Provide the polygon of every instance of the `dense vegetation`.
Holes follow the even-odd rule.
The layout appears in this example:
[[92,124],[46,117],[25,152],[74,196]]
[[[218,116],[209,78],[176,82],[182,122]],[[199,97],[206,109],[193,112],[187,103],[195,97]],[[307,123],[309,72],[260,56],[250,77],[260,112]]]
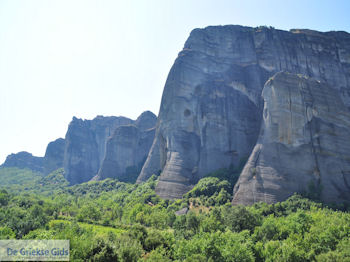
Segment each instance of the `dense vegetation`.
[[[154,192],[157,180],[154,175],[145,183],[138,185],[125,183],[110,179],[98,182],[91,182],[69,187],[60,169],[46,177],[22,169],[2,168],[0,174],[0,239],[70,239],[72,261],[299,261],[350,261],[350,216],[348,212],[329,208],[298,195],[293,196],[284,202],[272,205],[261,203],[247,207],[230,205],[232,181],[224,180],[230,170],[222,170],[202,179],[183,199],[174,201],[160,199]],[[176,211],[186,208],[189,210],[185,215],[176,215]],[[16,184],[16,175],[21,182]]]

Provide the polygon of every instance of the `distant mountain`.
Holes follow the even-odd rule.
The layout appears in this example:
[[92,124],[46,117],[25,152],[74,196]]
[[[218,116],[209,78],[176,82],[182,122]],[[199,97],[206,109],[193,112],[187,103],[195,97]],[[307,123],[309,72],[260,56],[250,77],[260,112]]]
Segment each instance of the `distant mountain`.
[[[9,155],[2,166],[9,167],[25,168],[42,173],[46,175],[57,169],[64,167],[64,174],[66,179],[72,184],[82,183],[94,179],[103,179],[109,177],[117,178],[123,181],[135,181],[143,165],[153,141],[157,118],[151,111],[145,111],[135,121],[125,117],[110,117],[98,116],[92,120],[84,120],[74,117],[69,125],[65,139],[60,138],[49,143],[44,157],[37,157],[27,152],[21,152]],[[106,152],[106,146],[108,140],[108,147]]]
[[39,172],[43,172],[44,170],[44,158],[42,157],[37,157],[32,155],[32,154],[25,151],[24,151],[8,155],[5,161],[2,165],[2,167],[16,167],[22,169],[28,169]]

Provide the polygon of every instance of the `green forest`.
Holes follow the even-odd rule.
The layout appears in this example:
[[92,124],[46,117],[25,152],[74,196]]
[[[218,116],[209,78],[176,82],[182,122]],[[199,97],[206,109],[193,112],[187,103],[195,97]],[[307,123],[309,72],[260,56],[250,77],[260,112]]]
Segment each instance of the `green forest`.
[[350,215],[348,206],[326,206],[317,201],[317,193],[311,185],[309,191],[302,195],[294,195],[283,202],[270,205],[263,203],[258,203],[251,206],[231,206],[232,186],[236,181],[237,175],[231,170],[223,169],[211,174],[200,180],[198,184],[180,200],[171,201],[159,198],[155,193],[157,177],[153,176],[146,182],[138,185],[111,179],[72,186],[65,180],[62,168],[47,176],[27,170],[0,167],[0,239],[70,239],[70,261],[220,261],[350,261]]

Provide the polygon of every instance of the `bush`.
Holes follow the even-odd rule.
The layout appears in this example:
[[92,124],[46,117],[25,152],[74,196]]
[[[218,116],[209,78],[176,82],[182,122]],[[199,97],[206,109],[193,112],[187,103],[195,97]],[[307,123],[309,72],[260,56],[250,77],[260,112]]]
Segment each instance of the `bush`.
[[222,215],[225,225],[231,230],[237,232],[241,232],[239,231],[246,230],[253,231],[256,226],[260,225],[261,221],[259,216],[250,211],[245,207],[241,206],[224,206],[223,208]]
[[143,253],[142,244],[141,246],[140,242],[131,238],[127,235],[121,236],[123,237],[118,238],[116,246],[119,259],[124,262],[134,262],[138,261]]
[[12,229],[5,226],[6,227],[0,227],[0,239],[14,239],[16,235],[15,234],[12,230]]
[[213,177],[205,177],[207,178],[202,178],[195,186],[194,188],[185,195],[185,197],[198,197],[202,195],[210,197],[211,196],[216,193],[219,193],[223,188],[226,192],[227,191],[231,190],[229,182],[225,180],[221,181],[219,178]]
[[3,206],[7,206],[8,203],[10,199],[10,197],[7,191],[3,189],[3,190],[0,191],[0,207]]
[[90,261],[103,262],[113,262],[120,261],[118,255],[117,251],[111,243],[101,238],[95,240],[91,249],[88,253],[86,258]]
[[154,230],[150,230],[148,233],[148,235],[144,242],[144,248],[146,251],[150,251],[155,249],[160,246],[162,246],[165,241],[163,237],[158,231]]
[[146,256],[144,260],[150,262],[168,262],[172,261],[169,257],[167,253],[167,250],[162,247],[158,247],[157,249],[153,250]]

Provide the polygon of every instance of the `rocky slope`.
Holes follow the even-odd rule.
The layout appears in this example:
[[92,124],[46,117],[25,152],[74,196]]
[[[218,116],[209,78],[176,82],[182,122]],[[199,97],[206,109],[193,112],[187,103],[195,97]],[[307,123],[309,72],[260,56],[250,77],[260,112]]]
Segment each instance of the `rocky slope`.
[[[335,90],[346,111],[350,109],[350,34],[343,32],[330,32],[324,33],[308,30],[292,30],[288,32],[265,27],[253,28],[238,26],[219,26],[193,30],[183,49],[179,54],[170,72],[164,89],[155,138],[149,155],[139,177],[138,182],[144,181],[154,173],[162,170],[156,192],[163,198],[177,198],[187,191],[205,174],[216,169],[233,165],[237,166],[239,162],[249,157],[258,139],[263,112],[262,90],[266,81],[277,72],[284,71],[305,75],[322,81]],[[275,201],[280,198],[270,200]]]
[[8,155],[5,161],[1,166],[4,167],[15,167],[23,169],[30,169],[34,171],[41,172],[43,172],[44,168],[43,169],[44,158],[42,157],[38,157],[34,156],[30,153],[24,151],[13,154]]
[[296,192],[319,194],[323,202],[342,202],[350,199],[350,113],[344,105],[338,93],[327,85],[316,80],[288,73],[278,73],[266,83],[262,93],[264,101],[263,120],[259,139],[235,187],[234,192],[233,204],[250,204],[260,201],[271,203],[284,200]]
[[115,130],[112,136],[108,139],[106,147],[106,154],[100,169],[98,175],[95,179],[99,180],[104,179],[109,177],[116,178],[121,181],[130,182],[135,182],[145,161],[153,141],[155,132],[155,125],[158,118],[152,113],[148,111],[142,114],[134,123],[130,125],[120,126]]
[[24,151],[14,154],[8,155],[5,162],[0,166],[6,167],[10,167],[25,168],[30,169],[34,171],[41,172],[45,174],[48,174],[53,171],[59,168],[63,167],[64,149],[65,144],[65,140],[61,138],[56,140],[49,143],[46,149],[45,156],[43,157],[34,156],[30,153]]

